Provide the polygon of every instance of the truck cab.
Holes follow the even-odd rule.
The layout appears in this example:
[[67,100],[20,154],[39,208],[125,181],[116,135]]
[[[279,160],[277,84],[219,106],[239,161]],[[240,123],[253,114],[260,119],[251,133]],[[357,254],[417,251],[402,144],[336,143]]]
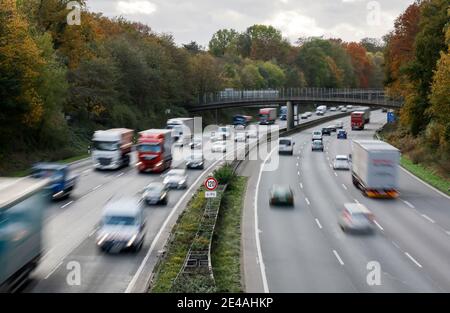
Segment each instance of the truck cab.
[[172,162],[172,130],[154,129],[141,132],[138,141],[137,149],[138,153],[138,168],[140,172],[147,172],[147,171],[160,173],[170,167]]
[[356,111],[351,113],[351,126],[352,130],[363,130],[365,125],[365,121],[364,112],[360,111]]
[[129,166],[130,162],[130,157],[133,141],[133,130],[125,129],[109,129],[111,130],[99,131],[95,131],[92,141],[93,142],[92,157],[95,168],[104,170],[113,169],[117,169],[124,166]]
[[69,197],[71,193],[74,189],[78,180],[78,176],[71,173],[70,167],[68,165],[53,163],[36,163],[32,168],[32,177],[40,179],[44,178],[49,179],[50,183],[48,187],[52,199],[57,200]]

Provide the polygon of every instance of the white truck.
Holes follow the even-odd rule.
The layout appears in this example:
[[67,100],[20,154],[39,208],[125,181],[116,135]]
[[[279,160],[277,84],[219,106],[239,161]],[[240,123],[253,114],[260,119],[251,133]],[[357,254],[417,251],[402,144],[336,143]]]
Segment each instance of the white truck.
[[117,128],[108,130],[96,131],[93,136],[92,158],[95,169],[116,169],[129,166],[131,158],[134,130],[123,128]]
[[172,129],[172,137],[175,142],[175,145],[180,146],[188,145],[192,141],[194,133],[194,118],[175,118],[167,120],[166,129]]
[[352,178],[353,184],[363,192],[367,197],[382,198],[394,198],[398,197],[399,164],[400,160],[400,151],[396,148],[382,141],[376,140],[360,140],[352,142],[352,146],[353,150],[352,155]]

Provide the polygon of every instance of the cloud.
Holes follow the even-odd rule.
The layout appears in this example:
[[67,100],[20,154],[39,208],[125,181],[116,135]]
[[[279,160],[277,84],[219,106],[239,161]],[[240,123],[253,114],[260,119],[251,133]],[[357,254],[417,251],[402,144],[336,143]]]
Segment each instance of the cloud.
[[281,30],[284,36],[287,36],[291,41],[295,42],[299,37],[306,36],[320,36],[324,34],[325,30],[318,26],[315,19],[302,14],[298,11],[279,11],[270,19],[265,22],[265,24],[269,24]]
[[157,6],[151,2],[147,1],[139,0],[141,1],[118,1],[116,8],[119,13],[119,14],[130,15],[149,15],[153,13],[157,10]]

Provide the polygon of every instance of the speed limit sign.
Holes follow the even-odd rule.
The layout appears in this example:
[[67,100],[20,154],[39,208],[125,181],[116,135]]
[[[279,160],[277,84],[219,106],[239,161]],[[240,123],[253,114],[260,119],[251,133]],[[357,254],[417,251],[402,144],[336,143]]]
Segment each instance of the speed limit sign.
[[212,177],[210,177],[206,179],[204,185],[205,186],[207,190],[212,191],[216,190],[218,186],[218,183],[216,179]]

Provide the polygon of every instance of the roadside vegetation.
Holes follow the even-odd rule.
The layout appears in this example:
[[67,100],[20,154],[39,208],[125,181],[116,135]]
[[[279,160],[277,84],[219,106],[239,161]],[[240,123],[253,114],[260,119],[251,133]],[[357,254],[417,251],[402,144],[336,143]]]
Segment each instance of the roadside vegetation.
[[205,189],[201,187],[193,197],[185,210],[180,216],[172,231],[170,239],[166,247],[165,255],[161,257],[160,261],[155,268],[153,282],[149,292],[155,293],[174,292],[192,293],[205,292],[243,292],[240,271],[240,228],[242,207],[246,186],[246,178],[234,176],[231,166],[225,165],[213,173],[218,180],[220,184],[228,184],[226,191],[217,195],[221,198],[221,204],[215,230],[212,239],[211,259],[213,269],[214,281],[208,272],[196,272],[186,275],[179,275],[191,245],[197,251],[208,249],[210,243],[208,239],[202,236],[196,237],[197,231],[201,229],[201,223],[206,204],[204,193]]
[[223,199],[213,240],[212,251],[212,263],[217,292],[234,293],[239,293],[244,291],[243,281],[241,275],[241,226],[243,205],[247,184],[247,177],[238,176],[233,178],[228,186]]
[[404,166],[420,177],[437,186],[448,189],[448,183],[450,179],[450,25],[450,12],[448,8],[449,0],[430,0],[428,1],[416,1],[407,8],[404,13],[397,18],[394,30],[385,37],[386,47],[384,52],[385,64],[385,82],[388,92],[394,97],[401,97],[405,100],[403,108],[397,112],[398,123],[386,126],[382,134],[384,139],[400,149],[405,157],[402,162]]

